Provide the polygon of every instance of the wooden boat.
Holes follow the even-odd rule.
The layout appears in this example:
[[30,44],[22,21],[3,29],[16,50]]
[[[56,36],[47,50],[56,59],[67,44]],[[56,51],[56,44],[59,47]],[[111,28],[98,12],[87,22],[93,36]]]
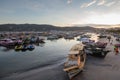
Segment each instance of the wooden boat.
[[86,58],[86,53],[84,51],[84,46],[81,42],[81,44],[77,44],[72,47],[69,54],[68,55],[68,60],[65,62],[64,67],[64,71],[66,71],[70,79],[74,78],[75,76],[83,70],[85,64]]
[[105,50],[107,49],[96,47],[98,46],[94,46],[90,45],[92,46],[85,46],[85,50],[84,48],[86,54],[87,54],[98,57],[105,58],[105,56],[106,56],[109,51],[110,53],[110,50]]

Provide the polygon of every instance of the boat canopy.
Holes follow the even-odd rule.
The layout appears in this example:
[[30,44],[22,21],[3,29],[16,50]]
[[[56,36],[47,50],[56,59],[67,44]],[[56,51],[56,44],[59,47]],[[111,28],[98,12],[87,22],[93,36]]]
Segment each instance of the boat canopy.
[[81,38],[80,40],[83,42],[90,42],[90,39],[88,38]]
[[73,46],[70,50],[71,51],[78,51],[83,50],[84,46],[81,42],[80,44],[77,44]]

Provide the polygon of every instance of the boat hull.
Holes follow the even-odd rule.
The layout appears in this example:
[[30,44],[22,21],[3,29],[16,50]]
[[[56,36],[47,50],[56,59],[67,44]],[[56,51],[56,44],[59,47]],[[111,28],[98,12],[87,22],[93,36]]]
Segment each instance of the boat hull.
[[81,55],[80,56],[79,62],[80,60],[80,65],[79,66],[75,66],[68,69],[66,68],[64,68],[64,71],[66,71],[70,80],[74,78],[76,76],[81,72],[83,71],[85,65],[86,59],[86,53],[85,53]]
[[82,69],[78,69],[76,70],[67,72],[68,75],[70,80],[74,78],[76,76],[81,72],[82,72]]

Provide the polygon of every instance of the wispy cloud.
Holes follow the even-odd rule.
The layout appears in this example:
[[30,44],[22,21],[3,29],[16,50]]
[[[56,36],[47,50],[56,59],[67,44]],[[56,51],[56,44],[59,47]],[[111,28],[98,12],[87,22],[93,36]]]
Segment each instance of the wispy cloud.
[[105,4],[105,6],[109,7],[115,4],[117,2],[114,1],[112,2],[108,2],[110,3]]
[[85,8],[90,6],[96,3],[96,0],[94,0],[91,2],[82,4],[81,7],[81,8]]
[[98,6],[104,6],[108,7],[112,6],[117,3],[118,3],[118,0],[111,1],[105,0],[94,0],[91,2],[87,3],[83,3],[81,6],[81,8],[86,8],[95,4]]
[[68,0],[67,3],[68,4],[72,3],[72,0]]
[[104,5],[106,2],[106,0],[99,0],[99,1],[97,5]]

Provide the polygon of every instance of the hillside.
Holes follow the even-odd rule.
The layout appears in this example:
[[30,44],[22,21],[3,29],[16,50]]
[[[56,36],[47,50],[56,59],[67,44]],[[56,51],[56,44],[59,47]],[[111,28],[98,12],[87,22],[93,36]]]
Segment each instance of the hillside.
[[67,31],[71,31],[78,30],[76,31],[81,30],[94,30],[97,29],[89,26],[78,27],[76,26],[70,27],[61,27],[50,25],[46,25],[45,23],[45,25],[31,24],[2,24],[4,25],[0,25],[0,31],[44,31],[57,30]]

